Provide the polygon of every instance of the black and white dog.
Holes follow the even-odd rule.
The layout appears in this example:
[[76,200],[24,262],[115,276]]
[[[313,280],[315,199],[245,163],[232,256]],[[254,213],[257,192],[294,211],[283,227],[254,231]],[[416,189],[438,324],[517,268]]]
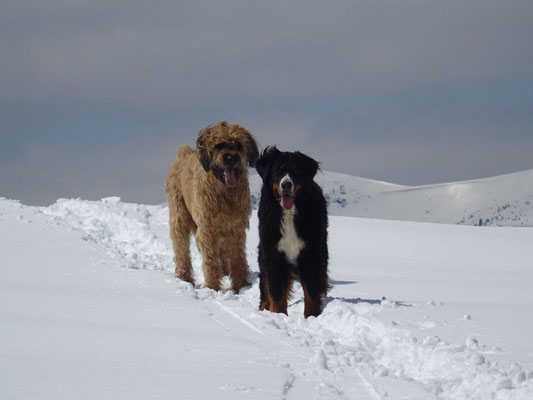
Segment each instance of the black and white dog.
[[299,279],[304,291],[304,317],[320,315],[322,308],[322,298],[328,290],[327,204],[321,189],[313,180],[319,166],[315,160],[299,152],[281,152],[275,146],[265,148],[256,164],[256,168],[263,181],[258,215],[260,240],[259,247],[260,287],[261,295],[260,310],[268,310],[287,314],[287,307],[294,279]]

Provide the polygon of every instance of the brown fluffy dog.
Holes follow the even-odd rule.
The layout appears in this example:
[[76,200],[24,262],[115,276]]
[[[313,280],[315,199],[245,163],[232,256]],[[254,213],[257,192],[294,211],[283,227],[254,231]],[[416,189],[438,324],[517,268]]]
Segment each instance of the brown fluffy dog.
[[219,291],[221,278],[228,273],[231,278],[233,291],[237,292],[248,283],[249,268],[247,262],[245,252],[246,230],[249,226],[249,219],[251,212],[251,203],[247,167],[254,166],[258,156],[257,144],[252,135],[242,126],[221,121],[217,124],[206,127],[198,133],[197,146],[196,151],[186,145],[181,145],[178,149],[178,156],[169,171],[166,189],[168,196],[170,232],[173,243],[177,277],[190,283],[195,284],[189,249],[190,235],[194,234],[198,248],[202,255],[205,286]]

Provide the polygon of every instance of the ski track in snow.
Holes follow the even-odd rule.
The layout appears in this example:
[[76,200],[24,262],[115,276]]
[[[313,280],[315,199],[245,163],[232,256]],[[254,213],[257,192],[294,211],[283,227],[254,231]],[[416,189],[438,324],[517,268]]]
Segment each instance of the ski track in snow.
[[[279,363],[286,371],[286,379],[281,391],[281,398],[288,398],[296,377],[312,378],[319,382],[317,398],[359,398],[352,390],[354,386],[367,391],[366,398],[384,399],[391,396],[387,389],[399,383],[413,388],[414,398],[461,399],[533,399],[533,373],[524,371],[520,365],[491,362],[484,356],[492,351],[472,337],[468,337],[463,344],[450,344],[436,337],[426,337],[419,341],[408,331],[385,325],[373,316],[383,310],[403,306],[397,303],[385,300],[378,304],[356,304],[338,299],[330,300],[319,318],[303,319],[303,304],[297,301],[290,306],[290,316],[257,311],[259,294],[257,277],[254,273],[251,287],[244,288],[239,296],[230,291],[216,292],[209,289],[198,289],[187,283],[170,279],[179,294],[197,299],[200,307],[206,307],[214,321],[230,329],[220,311],[241,323],[242,327],[258,334],[258,342],[273,340],[310,354],[308,370],[293,370],[290,365]],[[83,233],[83,239],[100,245],[121,265],[129,268],[159,270],[172,273],[174,269],[170,239],[164,236],[168,229],[168,209],[164,207],[122,203],[118,197],[111,197],[100,201],[62,200],[39,211],[51,217],[51,224],[65,224]],[[192,256],[197,278],[201,280],[201,257],[193,247]],[[248,249],[248,261],[255,266],[257,254],[255,249]],[[240,388],[226,387],[222,390],[254,390],[247,387]]]

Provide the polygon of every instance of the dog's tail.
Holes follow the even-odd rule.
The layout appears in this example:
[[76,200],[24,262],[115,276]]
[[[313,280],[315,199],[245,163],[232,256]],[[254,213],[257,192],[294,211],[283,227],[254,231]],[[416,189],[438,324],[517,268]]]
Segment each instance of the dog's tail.
[[177,152],[177,156],[178,160],[183,158],[186,155],[194,152],[194,151],[189,145],[183,144],[179,146]]

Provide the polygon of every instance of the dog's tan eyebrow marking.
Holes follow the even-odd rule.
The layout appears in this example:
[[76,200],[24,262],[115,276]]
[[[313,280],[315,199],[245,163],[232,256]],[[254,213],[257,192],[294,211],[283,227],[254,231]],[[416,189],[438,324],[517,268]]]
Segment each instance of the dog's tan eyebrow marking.
[[279,185],[278,183],[274,183],[272,187],[274,192],[279,196],[280,194]]

